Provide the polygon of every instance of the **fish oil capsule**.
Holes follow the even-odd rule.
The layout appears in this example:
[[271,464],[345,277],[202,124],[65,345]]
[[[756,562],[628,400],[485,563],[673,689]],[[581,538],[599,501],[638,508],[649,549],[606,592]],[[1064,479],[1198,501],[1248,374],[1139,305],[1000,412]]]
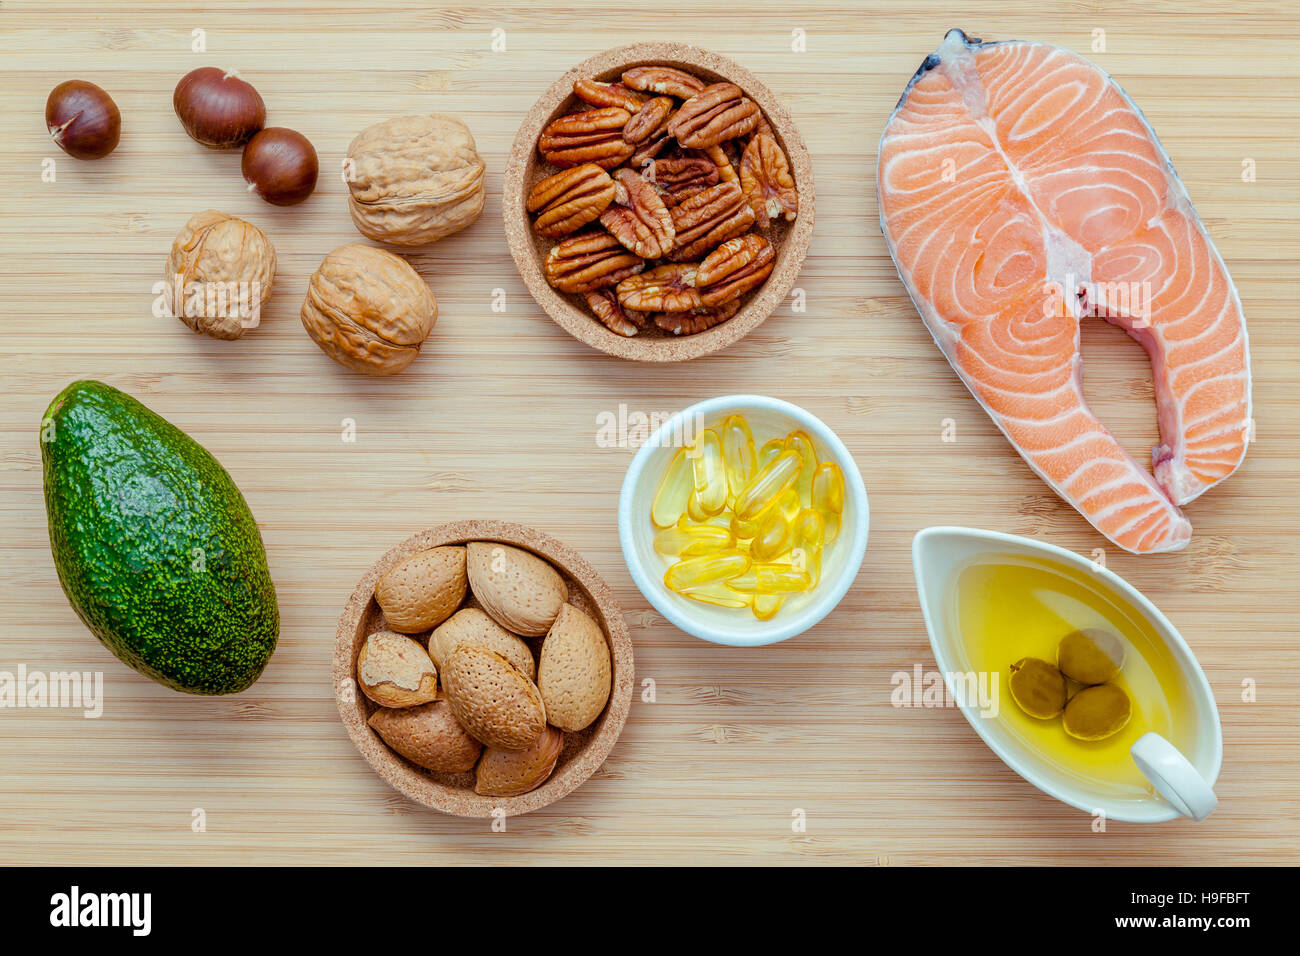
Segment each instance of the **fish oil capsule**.
[[707,428],[700,435],[690,453],[693,464],[694,488],[700,509],[707,515],[718,514],[725,506],[728,489],[723,457],[722,442],[717,432]]
[[767,442],[759,449],[756,464],[756,471],[760,470],[781,453],[785,449],[784,438],[773,438]]
[[712,516],[704,511],[701,505],[698,492],[694,489],[688,494],[686,514],[689,519],[696,523],[704,523]]
[[810,587],[819,586],[825,527],[819,511],[809,508],[801,511],[794,524],[791,555],[793,567],[807,572],[810,580]]
[[806,502],[810,500],[813,476],[818,464],[818,458],[812,438],[804,430],[797,429],[790,432],[785,438],[784,447],[788,449],[795,449],[802,455],[803,461],[795,487],[801,501]]
[[735,538],[739,541],[752,539],[758,532],[758,521],[746,521],[741,519],[737,516],[733,515],[730,520],[729,529]]
[[795,449],[786,449],[774,458],[752,478],[737,496],[735,514],[743,520],[753,520],[777,501],[784,492],[793,485],[798,478],[804,461],[802,453]]
[[769,508],[760,518],[749,546],[750,555],[755,561],[772,562],[791,547],[793,528],[782,507]]
[[800,499],[799,494],[792,486],[784,492],[777,501],[777,509],[784,514],[788,522],[792,522],[805,505]]
[[693,476],[692,463],[688,457],[687,450],[683,448],[677,451],[671,459],[665,474],[659,485],[652,503],[651,520],[657,528],[671,528],[686,510],[688,498],[693,488]]
[[684,597],[702,603],[733,609],[742,609],[751,605],[755,596],[734,591],[726,587],[725,583],[720,581],[686,589],[678,593]]
[[753,596],[753,601],[751,608],[754,615],[758,620],[766,621],[772,619],[780,609],[785,599],[784,595],[776,595],[758,594]]
[[820,463],[813,474],[811,506],[822,515],[825,527],[824,532],[824,544],[829,544],[835,540],[839,534],[845,495],[845,484],[842,471],[837,463],[828,461]]
[[707,524],[701,524],[683,528],[681,521],[673,528],[662,530],[655,536],[654,543],[655,550],[662,554],[670,556],[694,557],[725,549],[734,547],[734,538],[728,530]]
[[727,587],[742,593],[765,594],[785,594],[798,593],[808,590],[811,586],[811,576],[807,570],[781,564],[755,563],[746,572],[725,582]]
[[690,589],[740,575],[747,571],[751,562],[747,555],[738,550],[730,549],[682,560],[668,568],[664,577],[665,585],[671,590],[682,593]]
[[720,426],[724,467],[726,478],[728,495],[734,498],[758,470],[756,446],[749,425],[743,417],[736,413],[727,417]]

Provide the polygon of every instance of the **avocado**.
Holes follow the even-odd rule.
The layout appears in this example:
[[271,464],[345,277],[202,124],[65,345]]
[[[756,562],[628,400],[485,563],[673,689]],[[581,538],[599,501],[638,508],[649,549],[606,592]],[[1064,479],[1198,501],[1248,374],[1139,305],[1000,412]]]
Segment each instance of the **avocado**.
[[56,571],[72,607],[94,635],[123,662],[164,685],[191,694],[217,695],[241,692],[258,679],[276,645],[279,627],[278,607],[259,530],[243,496],[225,469],[192,438],[127,394],[98,381],[76,381],[53,400],[41,425],[41,450],[49,534]]

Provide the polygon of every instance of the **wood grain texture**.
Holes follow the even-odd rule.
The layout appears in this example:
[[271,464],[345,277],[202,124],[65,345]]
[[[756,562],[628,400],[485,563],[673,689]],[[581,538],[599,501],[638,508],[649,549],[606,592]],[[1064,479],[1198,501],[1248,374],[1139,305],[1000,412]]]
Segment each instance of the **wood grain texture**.
[[[868,863],[1300,863],[1295,551],[1298,424],[1294,279],[1300,175],[1294,3],[884,3],[754,4],[741,15],[721,0],[432,6],[428,3],[39,2],[0,5],[0,364],[6,396],[0,407],[0,669],[102,670],[107,701],[98,721],[70,711],[0,710],[0,863]],[[956,711],[891,708],[890,675],[932,661],[910,576],[910,537],[924,525],[954,522],[1034,535],[1087,554],[1106,543],[1028,471],[951,373],[908,301],[879,234],[873,179],[877,138],[907,78],[953,25],[979,36],[1052,41],[1088,55],[1117,78],[1159,132],[1241,291],[1252,343],[1258,440],[1236,476],[1188,508],[1196,533],[1186,552],[1142,559],[1108,549],[1107,562],[1161,605],[1198,654],[1221,705],[1226,752],[1218,812],[1207,822],[1090,829],[1090,818],[1042,796],[994,758]],[[783,98],[812,151],[818,194],[817,230],[800,281],[808,312],[782,307],[760,329],[719,355],[679,367],[639,367],[593,352],[556,327],[528,297],[507,252],[499,208],[503,160],[522,115],[555,77],[594,51],[671,32],[742,62]],[[535,524],[579,550],[611,583],[632,627],[639,680],[654,679],[655,703],[635,699],[625,732],[603,769],[575,794],[498,832],[413,805],[387,787],[355,752],[335,712],[329,666],[336,618],[359,576],[388,547],[437,522],[474,516]],[[124,668],[84,630],[62,595],[48,551],[37,440],[40,415],[59,388],[87,376],[125,388],[206,445],[237,479],[262,527],[284,619],[280,646],[260,683],[236,698],[181,697]],[[752,651],[704,645],[659,620],[631,582],[616,541],[616,496],[632,450],[596,444],[600,412],[672,410],[708,396],[761,391],[804,405],[835,428],[856,456],[871,495],[873,525],[865,566],[844,603],[810,634]],[[464,117],[489,165],[487,211],[474,227],[411,258],[439,296],[440,320],[424,355],[395,380],[364,379],[335,366],[304,334],[297,316],[308,277],[328,250],[355,238],[337,169],[350,138],[369,123],[403,113],[440,110]],[[191,214],[215,206],[265,228],[280,252],[279,283],[257,331],[236,344],[203,339],[149,309],[172,237]],[[321,153],[318,192],[298,208],[274,209],[244,191],[237,153],[206,152],[183,135],[171,111],[171,90],[181,74],[204,63],[236,68],[263,93],[272,123],[302,130]],[[1086,393],[1140,460],[1156,435],[1143,353],[1116,329],[1088,326]],[[123,112],[122,146],[105,161],[80,164],[54,149],[41,124],[47,91],[71,76],[106,86]],[[57,182],[41,181],[43,158],[57,160]],[[206,30],[207,52],[191,53],[192,30]],[[940,442],[942,420],[956,422],[957,442]],[[791,50],[792,30],[806,30],[807,53]],[[1241,702],[1245,679],[1258,682],[1258,701]],[[356,443],[341,441],[343,419],[356,420]],[[193,809],[206,811],[206,833],[191,830]],[[791,832],[794,810],[807,813],[806,833]]]

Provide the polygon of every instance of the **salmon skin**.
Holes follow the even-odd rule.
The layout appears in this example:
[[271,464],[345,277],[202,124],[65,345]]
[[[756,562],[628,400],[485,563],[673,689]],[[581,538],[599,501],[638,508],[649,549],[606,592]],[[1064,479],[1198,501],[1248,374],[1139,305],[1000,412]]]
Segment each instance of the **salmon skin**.
[[[1168,552],[1187,545],[1192,526],[1179,508],[1234,472],[1245,455],[1251,417],[1248,341],[1238,292],[1156,135],[1136,106],[1104,71],[1067,50],[1031,41],[982,42],[954,29],[914,74],[881,136],[877,180],[881,227],[901,279],[937,344],[967,387],[1033,470],[1114,544],[1134,553]],[[1094,315],[1120,326],[1142,344],[1151,359],[1160,437],[1149,471],[1132,459],[1086,405],[1081,388],[1080,319]]]

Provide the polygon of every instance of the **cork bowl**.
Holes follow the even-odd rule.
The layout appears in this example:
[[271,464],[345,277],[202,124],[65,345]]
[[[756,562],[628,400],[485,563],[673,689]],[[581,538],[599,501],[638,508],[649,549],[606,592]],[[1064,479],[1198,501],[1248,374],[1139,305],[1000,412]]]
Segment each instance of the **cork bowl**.
[[[511,817],[544,807],[571,793],[601,767],[620,734],[629,712],[633,685],[633,652],[629,632],[620,608],[607,584],[586,560],[559,541],[542,532],[514,523],[480,520],[447,523],[416,534],[384,554],[364,575],[348,602],[339,621],[333,660],[333,677],[339,713],[351,739],[367,762],[386,782],[413,801],[456,816],[491,817],[498,810]],[[366,636],[384,626],[383,614],[374,598],[375,583],[382,575],[409,556],[436,546],[462,544],[472,541],[493,541],[519,547],[547,560],[562,574],[569,589],[569,602],[588,613],[600,626],[611,648],[612,690],[604,712],[584,731],[565,734],[563,749],[551,777],[539,788],[514,797],[487,797],[474,793],[474,771],[460,774],[435,773],[414,765],[390,749],[366,722],[378,706],[361,693],[355,682],[356,660]],[[525,638],[536,653],[542,639]],[[478,606],[469,594],[463,606]]]
[[[771,91],[746,69],[728,58],[695,47],[674,43],[642,43],[606,51],[584,61],[563,75],[543,94],[524,119],[507,160],[503,192],[504,226],[513,258],[530,293],[553,320],[573,336],[599,350],[624,359],[663,363],[689,360],[721,350],[745,336],[769,317],[791,291],[807,253],[814,223],[815,197],[809,152],[792,120]],[[535,146],[543,129],[553,120],[584,105],[571,92],[576,79],[592,77],[607,81],[616,80],[630,67],[654,64],[669,65],[692,73],[707,83],[727,81],[736,84],[760,107],[787,156],[799,194],[799,211],[795,221],[774,220],[764,233],[776,251],[776,265],[765,283],[747,295],[735,316],[713,328],[694,335],[676,337],[651,325],[632,338],[611,332],[593,316],[580,296],[561,294],[547,283],[542,266],[555,241],[536,235],[525,203],[534,184],[558,170],[541,158]]]

